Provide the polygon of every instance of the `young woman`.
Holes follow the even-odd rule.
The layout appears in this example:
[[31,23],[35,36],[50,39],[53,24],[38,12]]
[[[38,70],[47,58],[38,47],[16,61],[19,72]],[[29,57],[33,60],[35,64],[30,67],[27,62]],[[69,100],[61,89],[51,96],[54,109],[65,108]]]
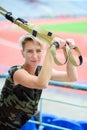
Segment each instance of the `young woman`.
[[[25,59],[23,64],[21,65],[12,66],[9,70],[8,73],[9,73],[7,78],[6,79],[5,83],[1,92],[0,103],[0,130],[17,130],[21,128],[23,124],[24,124],[36,113],[41,94],[43,89],[47,87],[50,79],[58,81],[63,81],[61,82],[67,81],[65,82],[76,81],[78,77],[78,76],[76,68],[68,61],[66,65],[66,72],[55,70],[52,65],[53,63],[53,58],[50,51],[50,48],[47,49],[47,50],[43,64],[43,66],[40,66],[41,58],[42,60],[43,56],[44,48],[42,43],[32,36],[28,34],[26,34],[20,38],[20,43],[22,48],[21,52],[24,58]],[[64,47],[65,42],[61,39],[57,38],[54,38],[53,42],[58,42],[61,48],[65,51],[65,45]],[[71,47],[75,44],[73,40],[69,39],[67,41]]]

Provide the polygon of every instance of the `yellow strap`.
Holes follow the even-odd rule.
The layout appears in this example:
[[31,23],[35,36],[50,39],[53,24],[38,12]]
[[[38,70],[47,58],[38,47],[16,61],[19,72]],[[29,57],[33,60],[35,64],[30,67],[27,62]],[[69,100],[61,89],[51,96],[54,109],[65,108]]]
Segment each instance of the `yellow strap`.
[[82,64],[83,60],[82,55],[81,57],[81,53],[78,47],[74,47],[73,49],[78,53],[79,63],[78,65],[77,62],[76,62],[74,57],[73,56],[71,51],[68,51],[68,58],[71,63],[75,66],[78,66]]
[[[54,44],[53,43],[50,47],[50,50],[52,55],[54,59],[54,62],[58,65],[63,65],[67,62],[68,58],[68,55],[65,56],[67,56],[65,61],[66,62],[62,63],[57,59],[56,54],[56,48]],[[68,47],[65,48],[66,50],[67,55],[69,50],[70,50],[69,47],[67,48]]]
[[0,6],[0,10],[6,12],[8,11],[6,10]]
[[[28,23],[27,21],[25,22],[26,21],[22,19],[21,21],[20,18],[17,18],[17,19],[13,17],[12,18],[12,13],[8,12],[4,8],[0,7],[0,11],[1,9],[0,13],[6,17],[7,19],[16,24],[31,34],[41,40],[50,45],[52,45],[53,38],[56,37],[58,36],[56,36],[50,32],[49,32],[45,30],[41,30],[41,29],[36,27],[33,25]],[[66,50],[67,56],[70,61],[73,65],[78,66],[78,65],[75,60],[70,49],[68,45],[66,45]],[[66,63],[67,59],[66,57],[66,61],[63,63],[59,62],[56,56],[56,47],[53,45],[51,48],[51,52],[53,56],[54,60],[57,65],[62,65]],[[78,54],[78,56],[80,63],[79,65],[81,65],[83,61],[83,59],[81,55],[81,53],[78,47],[77,47],[73,49],[75,49],[75,50]],[[11,16],[6,15],[8,14],[11,14]]]

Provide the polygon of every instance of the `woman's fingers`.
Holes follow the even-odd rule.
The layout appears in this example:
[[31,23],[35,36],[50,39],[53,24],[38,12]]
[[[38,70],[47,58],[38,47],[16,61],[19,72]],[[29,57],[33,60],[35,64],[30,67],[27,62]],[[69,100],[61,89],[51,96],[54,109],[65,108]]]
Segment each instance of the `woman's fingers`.
[[66,41],[60,38],[56,37],[55,37],[52,42],[55,46],[58,46],[55,48],[60,48],[60,49],[64,47],[65,47],[66,42],[64,42]]
[[76,47],[75,41],[72,39],[66,39],[66,44],[68,44],[68,46],[72,49]]

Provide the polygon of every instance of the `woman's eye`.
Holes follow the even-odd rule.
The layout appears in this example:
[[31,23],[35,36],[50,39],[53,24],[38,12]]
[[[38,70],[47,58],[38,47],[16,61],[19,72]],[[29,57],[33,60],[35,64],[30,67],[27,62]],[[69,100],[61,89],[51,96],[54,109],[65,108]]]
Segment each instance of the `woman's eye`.
[[[30,50],[32,49],[28,50],[27,49],[27,53],[34,53],[34,50]],[[35,50],[36,53],[40,53],[41,51],[41,49],[39,49]]]
[[37,49],[37,53],[41,52],[41,50],[39,49]]
[[29,50],[26,52],[30,53],[33,53],[33,50]]

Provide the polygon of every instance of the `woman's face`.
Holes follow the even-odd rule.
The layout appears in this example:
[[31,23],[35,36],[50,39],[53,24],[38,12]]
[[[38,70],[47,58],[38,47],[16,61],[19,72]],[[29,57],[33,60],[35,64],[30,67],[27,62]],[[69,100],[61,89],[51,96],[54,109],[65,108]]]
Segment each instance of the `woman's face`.
[[38,65],[41,61],[42,56],[43,52],[42,46],[38,43],[34,43],[34,41],[27,41],[25,44],[24,50],[22,50],[23,57],[25,58],[25,63],[26,63],[31,66],[33,67]]

